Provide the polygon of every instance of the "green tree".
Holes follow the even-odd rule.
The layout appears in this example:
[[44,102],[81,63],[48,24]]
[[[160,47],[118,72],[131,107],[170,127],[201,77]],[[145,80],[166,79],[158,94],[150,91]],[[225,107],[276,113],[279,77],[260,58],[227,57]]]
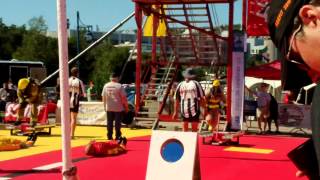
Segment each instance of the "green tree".
[[[90,54],[90,59],[94,58],[92,69],[92,70],[89,77],[94,81],[97,88],[98,92],[101,92],[102,89],[104,84],[109,81],[110,74],[115,71],[119,73],[120,73],[124,64],[128,57],[129,53],[129,49],[127,48],[117,48],[113,47],[110,43],[106,42],[103,42],[103,43],[94,49]],[[134,72],[129,72],[128,71],[127,76],[133,76]]]
[[18,27],[14,25],[10,26],[7,26],[3,23],[1,17],[0,20],[0,59],[2,59],[7,60],[12,59],[12,55],[16,50],[19,46],[21,46],[23,38],[23,34],[26,32],[25,26]]
[[50,74],[58,68],[58,46],[57,39],[45,36],[47,30],[47,26],[43,17],[41,16],[35,19],[35,17],[29,20],[28,24],[30,30],[26,31],[22,34],[22,41],[16,51],[11,54],[13,58],[21,60],[40,61],[44,62],[47,69],[48,74]]
[[28,23],[30,31],[35,31],[39,33],[45,34],[47,31],[48,27],[44,18],[42,17],[44,16],[40,16],[38,17],[34,17],[28,21]]

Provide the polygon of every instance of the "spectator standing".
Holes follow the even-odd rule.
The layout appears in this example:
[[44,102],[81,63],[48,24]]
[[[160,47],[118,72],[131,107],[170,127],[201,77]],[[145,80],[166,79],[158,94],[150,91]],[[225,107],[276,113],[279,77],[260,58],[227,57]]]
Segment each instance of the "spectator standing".
[[268,131],[266,132],[271,133],[271,126],[272,120],[274,121],[276,128],[276,133],[280,133],[279,131],[278,114],[278,103],[274,96],[270,93],[269,94],[271,99],[270,100],[270,107],[269,105],[270,114],[268,118],[267,119],[268,127]]
[[16,91],[17,90],[17,86],[13,84],[11,79],[8,80],[8,85],[9,89],[15,90]]
[[91,79],[89,82],[89,87],[87,89],[87,99],[89,102],[92,101],[97,100],[97,94],[96,90],[94,86],[94,83]]
[[183,131],[188,131],[188,126],[190,122],[192,126],[192,131],[195,132],[197,131],[199,121],[200,113],[200,106],[201,104],[205,110],[205,97],[204,92],[200,83],[194,80],[196,76],[194,69],[190,68],[187,68],[183,73],[185,80],[179,83],[176,90],[175,95],[175,103],[173,117],[175,120],[177,117],[177,112],[179,108],[179,104],[180,106],[180,112],[182,116],[184,124],[183,125]]
[[73,67],[71,70],[71,76],[69,79],[69,86],[70,104],[70,114],[71,132],[71,138],[74,139],[75,130],[77,121],[77,117],[79,110],[79,106],[80,98],[86,96],[84,88],[83,82],[78,78],[79,72],[77,67]]
[[55,85],[56,95],[57,96],[56,99],[57,101],[60,100],[60,80],[61,79],[57,78],[56,87]]
[[0,111],[3,112],[5,111],[6,104],[8,92],[7,93],[8,85],[5,81],[5,83],[3,83],[3,88],[0,89]]
[[121,136],[121,123],[124,117],[125,113],[129,112],[128,111],[128,102],[126,96],[125,90],[124,89],[118,81],[119,81],[119,75],[114,73],[111,76],[110,81],[104,85],[103,90],[101,95],[105,110],[107,114],[107,136],[108,140],[112,140],[113,138],[113,124],[115,120],[115,139],[119,139]]
[[13,102],[11,101],[15,102],[17,98],[17,94],[16,90],[10,89],[9,86],[8,82],[6,82],[3,84],[3,88],[0,89],[0,122],[5,116],[5,114],[7,103]]
[[[260,132],[258,133],[262,134],[265,133],[267,125],[267,119],[269,116],[269,110],[271,97],[270,96],[268,92],[267,94],[268,84],[264,83],[261,83],[259,90],[256,92],[255,92],[250,89],[246,87],[247,90],[251,93],[257,97],[257,106],[258,104],[257,111],[257,115],[258,125]],[[262,131],[262,127],[261,123],[263,122],[264,123],[264,127]]]

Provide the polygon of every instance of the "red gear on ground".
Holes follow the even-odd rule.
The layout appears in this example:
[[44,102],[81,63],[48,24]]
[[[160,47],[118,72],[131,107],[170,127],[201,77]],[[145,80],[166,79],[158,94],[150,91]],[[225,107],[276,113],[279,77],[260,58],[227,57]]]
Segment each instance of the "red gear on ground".
[[96,156],[109,156],[121,154],[125,152],[126,152],[125,146],[117,144],[115,141],[103,142],[97,142],[93,141],[95,142],[90,142],[88,146],[87,145],[86,153],[87,155]]

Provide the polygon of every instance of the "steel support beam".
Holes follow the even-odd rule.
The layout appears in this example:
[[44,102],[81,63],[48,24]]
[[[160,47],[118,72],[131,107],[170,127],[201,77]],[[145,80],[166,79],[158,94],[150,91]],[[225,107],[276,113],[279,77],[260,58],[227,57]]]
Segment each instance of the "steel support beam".
[[140,90],[141,84],[141,71],[142,53],[142,14],[142,10],[139,4],[137,2],[135,5],[135,16],[137,27],[137,50],[136,69],[136,86],[135,105],[135,112],[136,114],[139,112],[140,104],[140,100],[141,94]]

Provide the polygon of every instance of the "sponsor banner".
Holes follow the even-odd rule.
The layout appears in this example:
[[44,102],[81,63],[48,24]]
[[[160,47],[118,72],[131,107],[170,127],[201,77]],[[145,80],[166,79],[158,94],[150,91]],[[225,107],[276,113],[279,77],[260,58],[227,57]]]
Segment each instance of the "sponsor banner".
[[269,5],[271,0],[248,0],[248,13],[247,28],[247,32],[248,36],[268,36],[269,34],[267,23],[267,12],[269,8]]
[[231,128],[234,129],[238,130],[242,129],[243,116],[243,112],[244,90],[244,42],[246,42],[246,40],[244,34],[240,31],[234,31],[234,44],[232,62],[232,82],[231,103]]
[[279,112],[278,120],[280,124],[281,125],[282,125],[299,128],[311,128],[311,112],[310,114],[311,107],[310,105],[290,104],[279,104],[279,108],[278,106]]
[[233,52],[232,76],[232,82],[231,103],[231,128],[239,130],[242,129],[243,115],[243,111],[244,91],[244,53],[242,52]]
[[103,102],[80,102],[80,106],[77,120],[77,124],[86,125],[106,125],[106,112],[104,111]]
[[[103,102],[88,102],[80,101],[79,114],[78,112],[77,120],[77,124],[84,125],[106,125],[106,112],[104,111]],[[60,100],[58,103],[58,109],[56,112],[56,122],[59,123],[61,122],[61,117],[60,115],[61,111]]]

